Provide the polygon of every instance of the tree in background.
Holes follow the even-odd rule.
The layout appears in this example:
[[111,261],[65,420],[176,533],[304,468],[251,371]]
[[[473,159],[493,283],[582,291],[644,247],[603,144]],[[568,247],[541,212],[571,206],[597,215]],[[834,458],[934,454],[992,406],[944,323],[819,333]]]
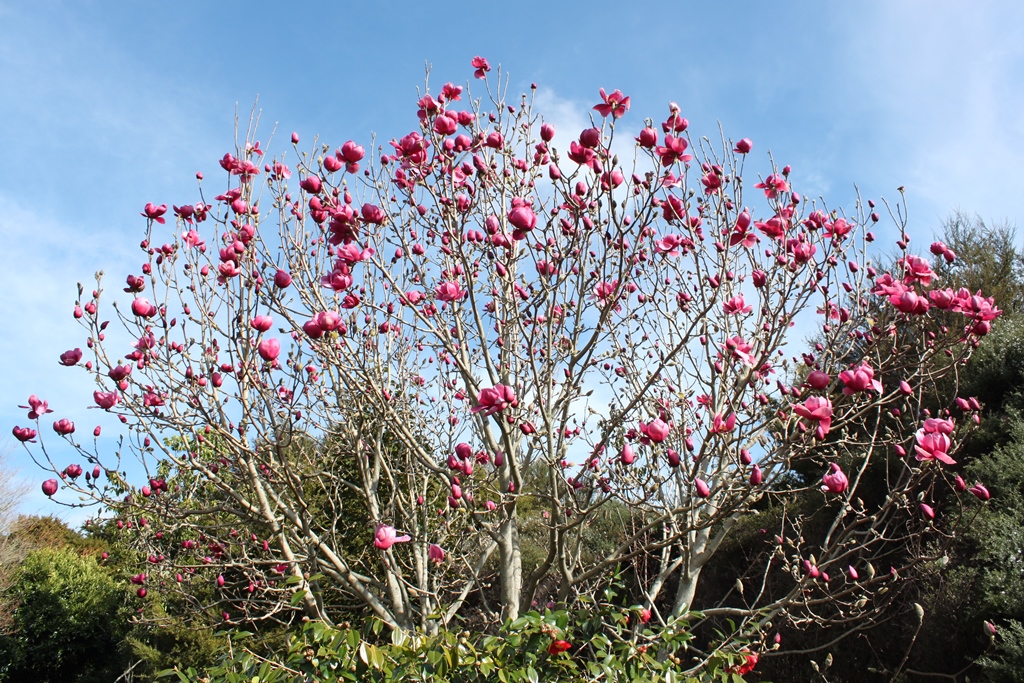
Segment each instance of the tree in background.
[[[743,178],[752,143],[694,139],[675,104],[664,121],[622,129],[630,98],[601,90],[593,124],[560,144],[527,95],[506,101],[507,81],[486,79],[487,60],[473,60],[488,94],[479,100],[451,82],[418,100],[416,127],[370,154],[354,141],[302,150],[294,133],[294,175],[285,158],[268,159],[252,125],[235,151],[223,156],[219,195],[174,207],[176,228],[164,235],[166,205],[147,204],[141,271],[125,278],[131,303],[107,308],[102,283],[75,304],[89,354],[70,348],[60,359],[96,377],[95,406],[118,415],[124,427],[115,452],[81,438],[73,423],[34,395],[25,406],[34,425],[13,430],[39,464],[56,475],[42,485],[49,496],[83,495],[114,515],[102,524],[122,535],[143,561],[133,579],[143,610],[151,591],[179,592],[195,611],[234,624],[301,615],[328,622],[367,613],[397,630],[435,632],[471,615],[482,630],[514,619],[535,603],[571,604],[605,586],[624,567],[638,567],[640,611],[671,629],[708,616],[732,619],[729,632],[686,654],[694,671],[720,650],[771,649],[773,630],[784,623],[854,625],[884,612],[891,581],[928,558],[935,491],[955,484],[947,470],[971,412],[922,414],[923,402],[965,362],[1000,312],[991,298],[937,287],[929,260],[910,252],[901,206],[891,215],[901,257],[889,271],[874,265],[868,248],[881,217],[873,203],[847,214],[805,200],[791,186],[791,168],[767,164],[754,181]],[[764,535],[773,540],[739,590],[738,604],[695,604],[701,572],[724,541],[763,499],[788,501],[793,468],[817,468],[810,486],[828,521],[814,543],[803,536],[804,516],[783,514]],[[884,496],[862,497],[861,478],[874,462],[887,472]],[[612,513],[623,539],[612,547],[583,546]],[[813,324],[823,342],[799,356],[791,339],[796,323]],[[43,436],[51,428],[77,455],[70,464]],[[365,541],[353,546],[353,519],[364,525]],[[798,364],[810,371],[799,385],[787,379]],[[936,315],[954,321],[933,332]]]
[[[0,597],[7,591],[12,581],[13,567],[19,563],[26,553],[24,544],[15,542],[10,537],[11,527],[16,518],[15,513],[20,503],[28,491],[28,482],[18,480],[16,470],[12,468],[9,461],[10,452],[0,452]],[[13,609],[9,603],[0,598],[0,634],[10,629]]]

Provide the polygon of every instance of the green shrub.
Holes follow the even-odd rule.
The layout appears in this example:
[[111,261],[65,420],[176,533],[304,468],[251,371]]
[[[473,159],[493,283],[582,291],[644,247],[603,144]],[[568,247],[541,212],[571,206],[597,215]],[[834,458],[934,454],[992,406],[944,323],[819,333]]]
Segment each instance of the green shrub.
[[429,636],[392,630],[389,638],[380,638],[385,626],[379,621],[370,622],[365,633],[351,628],[336,629],[319,622],[309,622],[288,638],[286,650],[265,656],[247,647],[247,633],[226,634],[222,663],[201,673],[194,668],[163,672],[164,676],[183,682],[233,683],[338,682],[410,683],[414,682],[481,683],[488,681],[513,683],[606,681],[610,683],[656,681],[743,683],[743,679],[734,669],[746,661],[742,643],[733,641],[727,653],[703,659],[693,645],[687,622],[681,619],[653,629],[654,623],[641,624],[639,609],[603,605],[594,605],[592,610],[531,612],[505,625],[497,635],[451,631]]
[[120,644],[129,627],[123,607],[127,593],[97,564],[93,557],[84,557],[67,548],[37,550],[28,555],[19,567],[8,592],[17,602],[10,634],[0,638],[0,681],[47,683],[110,683],[125,670],[126,658]]

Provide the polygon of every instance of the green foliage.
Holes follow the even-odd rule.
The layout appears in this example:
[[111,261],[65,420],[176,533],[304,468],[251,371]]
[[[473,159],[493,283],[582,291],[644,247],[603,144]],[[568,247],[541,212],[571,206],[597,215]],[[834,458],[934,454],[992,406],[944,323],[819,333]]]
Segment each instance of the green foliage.
[[147,621],[134,624],[124,640],[131,652],[133,661],[140,663],[133,672],[151,681],[157,672],[176,666],[211,666],[217,659],[220,640],[204,623],[191,623],[183,615],[187,614],[187,607],[179,601],[165,604],[155,590],[148,599],[147,611],[148,617]]
[[[639,623],[638,611],[602,604],[575,612],[559,611],[531,612],[508,624],[496,635],[448,631],[429,636],[393,630],[387,640],[381,639],[382,623],[374,620],[363,633],[354,629],[333,629],[320,622],[309,622],[289,638],[285,651],[266,658],[246,646],[250,633],[227,634],[222,663],[201,673],[194,668],[164,672],[165,680],[218,683],[316,681],[327,683],[342,681],[468,683],[498,681],[505,683],[608,681],[674,681],[685,683],[704,681],[742,683],[743,677],[729,670],[744,661],[739,650],[702,659],[692,649],[688,623],[680,620],[655,630]],[[564,652],[555,652],[552,644],[563,640],[570,645]]]
[[125,658],[119,646],[128,628],[124,612],[125,592],[91,557],[83,557],[69,548],[38,550],[28,555],[21,564],[9,590],[18,600],[12,634],[0,638],[0,681],[11,681],[96,683],[112,681],[125,669]]
[[985,680],[995,683],[1016,683],[1020,681],[1021,675],[1024,670],[1024,625],[1019,621],[1011,621],[1006,624],[1000,626],[997,634],[993,639],[992,648],[993,652],[982,657],[977,663],[983,668]]

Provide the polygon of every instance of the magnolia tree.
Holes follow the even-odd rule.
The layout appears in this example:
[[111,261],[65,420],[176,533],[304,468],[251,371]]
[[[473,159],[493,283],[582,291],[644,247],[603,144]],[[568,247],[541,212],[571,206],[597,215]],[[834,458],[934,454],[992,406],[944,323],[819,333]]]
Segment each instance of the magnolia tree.
[[[221,160],[217,189],[181,206],[146,204],[142,264],[113,298],[98,286],[73,309],[88,337],[59,360],[96,378],[95,405],[118,416],[124,428],[116,447],[82,438],[82,431],[36,396],[29,399],[29,425],[13,432],[53,475],[43,491],[68,504],[99,503],[103,512],[92,523],[118,530],[139,552],[138,591],[182,591],[204,610],[235,622],[298,613],[327,621],[358,604],[394,628],[434,630],[469,614],[488,623],[514,618],[537,601],[568,604],[641,559],[650,570],[639,579],[641,619],[669,623],[695,611],[731,617],[738,633],[761,633],[786,619],[851,624],[879,609],[897,572],[925,558],[937,486],[967,487],[955,474],[954,445],[978,404],[943,396],[950,409],[926,415],[938,379],[956,371],[1000,311],[979,293],[936,290],[929,260],[911,253],[902,207],[888,213],[884,230],[902,250],[890,269],[870,261],[874,203],[845,214],[801,196],[767,155],[744,177],[753,144],[692,137],[677,105],[670,104],[665,120],[631,123],[630,97],[601,90],[590,128],[558,132],[533,108],[531,95],[506,101],[507,80],[489,78],[487,60],[474,60],[486,97],[450,83],[421,97],[412,130],[369,152],[357,142],[301,148],[271,160],[253,131]],[[766,537],[770,556],[729,604],[694,604],[700,573],[732,530],[768,498],[782,506],[802,489],[831,516],[826,534],[804,538],[801,516],[788,514]],[[621,537],[599,553],[586,541],[610,510],[622,520]],[[886,491],[859,495],[862,473],[883,462]],[[890,571],[888,558],[910,538],[922,541]],[[818,472],[808,485],[792,475],[795,467]],[[522,534],[527,519],[543,533]],[[955,255],[936,243],[937,258]]]

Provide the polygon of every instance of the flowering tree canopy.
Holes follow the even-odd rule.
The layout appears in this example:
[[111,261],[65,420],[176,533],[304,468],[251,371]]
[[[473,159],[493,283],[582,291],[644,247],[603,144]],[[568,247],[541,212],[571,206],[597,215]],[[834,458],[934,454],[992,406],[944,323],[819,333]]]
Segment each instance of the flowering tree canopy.
[[[664,624],[698,609],[731,617],[743,633],[763,633],[773,620],[855,620],[882,605],[891,546],[932,528],[920,505],[937,485],[953,485],[954,446],[977,406],[964,398],[939,415],[923,415],[922,402],[968,355],[1000,311],[980,293],[934,289],[929,261],[912,253],[900,210],[885,219],[902,256],[887,270],[867,250],[883,222],[873,202],[845,214],[799,195],[788,168],[752,158],[753,142],[695,139],[674,103],[662,122],[631,123],[630,97],[601,89],[591,128],[567,133],[565,146],[528,97],[505,101],[506,82],[491,79],[486,59],[472,64],[488,93],[480,100],[452,83],[421,97],[412,130],[371,151],[355,141],[303,149],[293,133],[294,156],[268,157],[253,131],[221,160],[217,189],[181,206],[146,203],[142,269],[126,276],[125,297],[96,289],[73,309],[88,337],[59,360],[96,378],[95,406],[119,416],[125,431],[116,449],[87,441],[58,411],[52,429],[79,454],[77,463],[59,462],[48,440],[50,404],[30,397],[28,425],[13,433],[54,476],[43,483],[45,493],[70,502],[74,493],[96,502],[140,551],[139,588],[188,591],[197,581],[216,582],[215,599],[196,606],[232,621],[303,613],[331,621],[333,604],[359,604],[395,628],[436,630],[471,607],[486,623],[515,617],[537,600],[569,603],[642,557],[655,569],[642,583],[643,607]],[[735,606],[694,605],[700,572],[735,525],[765,499],[793,490],[795,465],[820,472],[808,486],[834,520],[823,538],[803,538],[799,516],[784,516],[760,571]],[[628,520],[620,544],[596,554],[582,542],[597,517],[611,508]],[[868,503],[858,495],[861,473],[883,462],[888,490]],[[520,534],[527,514],[542,520],[543,535]],[[816,335],[814,349],[797,349],[796,330]],[[768,574],[785,575],[785,590],[769,589]],[[524,543],[541,559],[524,566]]]

